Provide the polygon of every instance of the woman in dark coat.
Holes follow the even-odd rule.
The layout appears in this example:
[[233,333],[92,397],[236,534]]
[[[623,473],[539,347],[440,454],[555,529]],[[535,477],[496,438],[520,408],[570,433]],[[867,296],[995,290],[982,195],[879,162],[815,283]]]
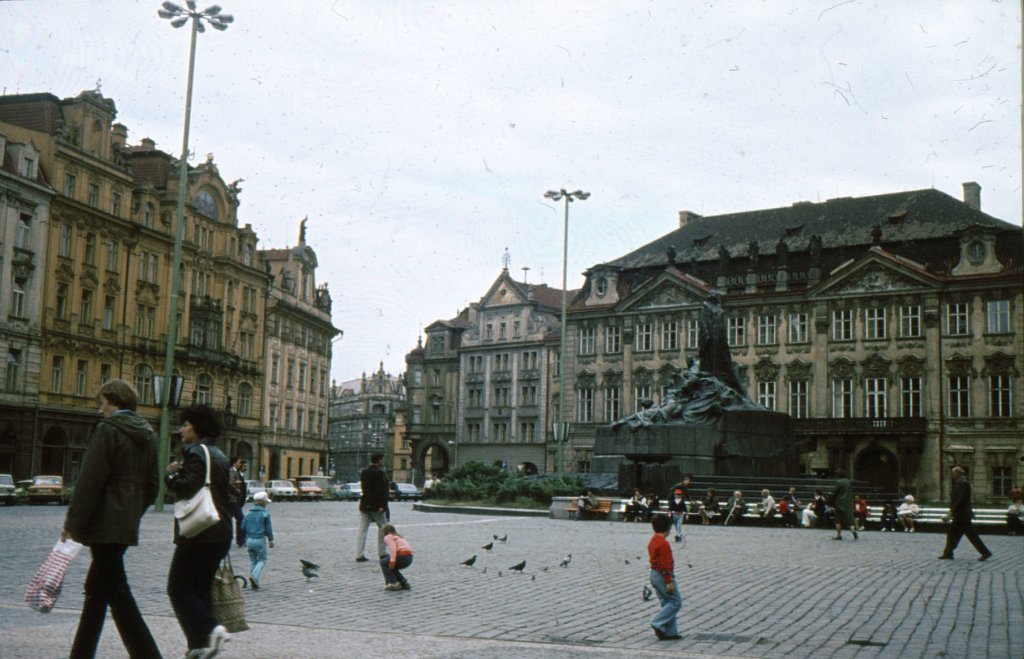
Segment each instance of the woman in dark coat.
[[221,435],[221,425],[217,413],[205,406],[193,406],[183,411],[180,432],[183,445],[183,462],[171,462],[167,469],[166,484],[177,500],[191,498],[205,485],[206,459],[201,444],[208,448],[210,460],[210,488],[219,519],[216,524],[191,538],[181,536],[175,520],[175,551],[170,567],[167,590],[173,608],[187,640],[189,651],[187,657],[200,657],[204,659],[215,656],[230,637],[226,630],[213,617],[210,610],[210,592],[213,579],[220,562],[228,552],[232,538],[232,501],[229,488],[229,460],[212,442]]
[[835,471],[837,478],[831,501],[836,531],[835,540],[842,540],[841,530],[844,526],[851,531],[855,540],[858,539],[858,533],[854,526],[852,498],[852,487],[844,469],[840,468]]

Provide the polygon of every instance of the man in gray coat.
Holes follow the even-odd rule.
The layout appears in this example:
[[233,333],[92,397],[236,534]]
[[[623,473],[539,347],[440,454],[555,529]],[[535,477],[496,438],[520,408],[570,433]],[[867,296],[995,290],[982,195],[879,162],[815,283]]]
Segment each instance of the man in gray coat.
[[125,380],[112,380],[101,387],[99,394],[99,410],[103,417],[95,426],[88,445],[61,535],[62,540],[70,538],[91,548],[92,561],[85,583],[85,597],[79,624],[70,654],[71,659],[95,656],[108,606],[130,658],[161,657],[160,652],[138,608],[127,581],[123,560],[127,547],[137,545],[141,518],[147,508],[155,501],[158,489],[157,444],[151,425],[135,412],[138,396],[134,388]]

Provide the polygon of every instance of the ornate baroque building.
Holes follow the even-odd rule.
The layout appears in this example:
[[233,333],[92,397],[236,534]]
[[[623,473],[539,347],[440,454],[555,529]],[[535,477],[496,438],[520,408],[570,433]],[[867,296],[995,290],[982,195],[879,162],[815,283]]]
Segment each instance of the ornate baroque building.
[[451,321],[438,321],[426,328],[427,347],[419,346],[407,356],[411,417],[409,428],[415,462],[424,478],[434,471],[445,471],[448,464],[473,461],[501,464],[529,474],[544,471],[554,464],[554,445],[548,441],[557,403],[549,394],[557,360],[562,290],[514,281],[506,267],[481,299]]
[[[406,450],[402,438],[396,452],[395,441],[402,434],[400,412],[406,403],[405,385],[402,376],[393,376],[385,372],[381,363],[378,371],[369,376],[365,374],[359,379],[332,386],[329,408],[329,432],[330,458],[336,480],[347,482],[357,482],[361,471],[369,462],[369,456],[376,452],[386,455],[385,466],[391,478],[407,482],[395,473],[395,460],[401,460]],[[399,466],[399,471],[410,468]]]
[[262,266],[272,279],[266,303],[265,362],[264,403],[261,412],[267,431],[262,449],[260,477],[266,479],[291,477],[328,472],[328,461],[327,422],[329,394],[328,381],[332,351],[332,340],[342,332],[331,324],[331,300],[326,284],[318,287],[316,283],[317,256],[306,242],[306,219],[300,223],[299,243],[294,248],[263,250],[258,255]]
[[1024,382],[1021,375],[1024,320],[1024,245],[1020,228],[981,212],[979,185],[966,182],[962,201],[935,190],[922,190],[706,217],[682,211],[677,229],[618,259],[592,267],[570,310],[567,346],[567,400],[574,420],[566,462],[584,470],[591,456],[595,428],[634,411],[640,398],[660,399],[670,376],[696,356],[699,306],[712,289],[722,291],[730,346],[750,395],[762,405],[791,414],[806,474],[823,474],[843,466],[855,478],[874,482],[893,492],[910,492],[931,500],[948,498],[948,469],[956,464],[968,470],[979,501],[998,500],[1024,479]]

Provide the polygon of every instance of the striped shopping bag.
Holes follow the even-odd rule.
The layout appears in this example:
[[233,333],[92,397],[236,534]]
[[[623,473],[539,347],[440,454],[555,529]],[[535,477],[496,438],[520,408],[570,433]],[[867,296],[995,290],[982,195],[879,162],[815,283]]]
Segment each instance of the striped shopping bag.
[[72,540],[58,541],[31,580],[25,594],[25,601],[30,607],[43,613],[48,613],[54,606],[61,591],[63,580],[71,561],[81,549],[82,545]]

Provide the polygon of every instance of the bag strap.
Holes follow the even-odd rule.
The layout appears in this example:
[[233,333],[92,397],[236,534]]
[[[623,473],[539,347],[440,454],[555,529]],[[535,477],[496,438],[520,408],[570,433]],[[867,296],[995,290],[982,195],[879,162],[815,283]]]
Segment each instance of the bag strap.
[[204,452],[206,459],[206,469],[205,482],[204,486],[209,488],[210,484],[210,455],[208,449],[205,444],[199,443]]

